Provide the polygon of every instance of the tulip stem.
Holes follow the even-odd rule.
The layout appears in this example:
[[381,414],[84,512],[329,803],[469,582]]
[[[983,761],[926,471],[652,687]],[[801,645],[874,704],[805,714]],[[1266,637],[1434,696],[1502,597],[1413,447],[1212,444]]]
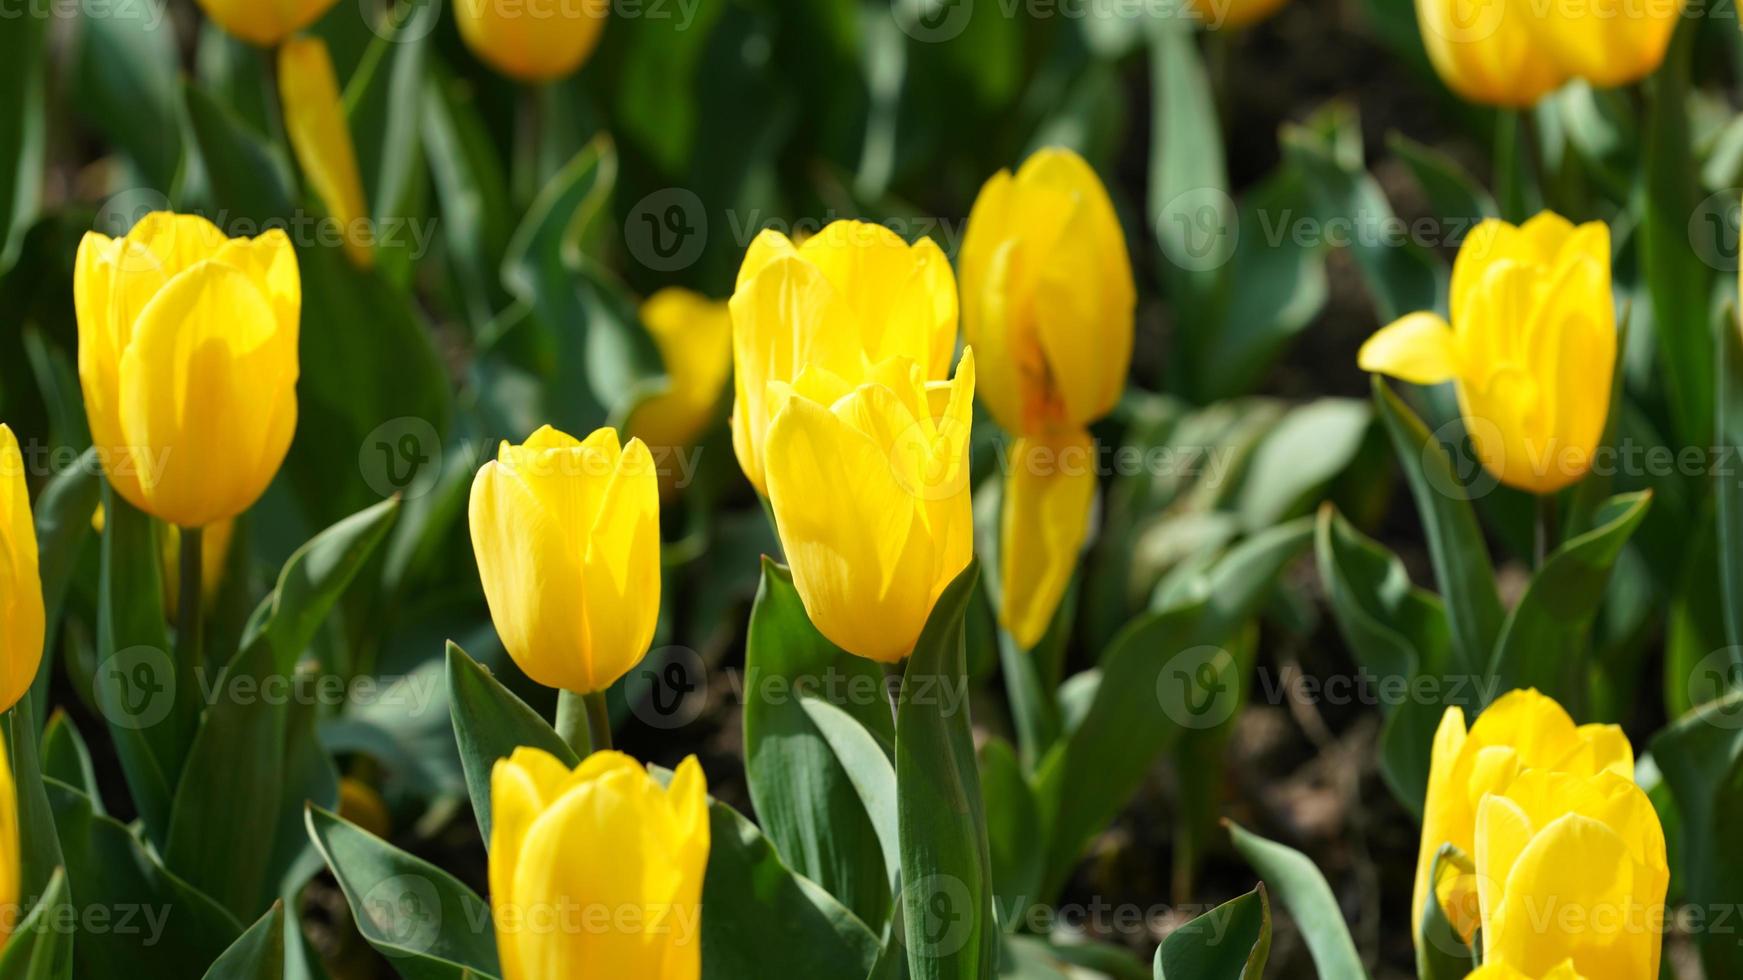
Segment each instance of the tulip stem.
[[1557,509],[1555,496],[1551,494],[1537,496],[1536,503],[1534,570],[1541,570],[1557,543]]
[[595,692],[584,694],[563,690],[559,694],[555,731],[573,750],[578,758],[584,759],[593,752],[612,748],[612,736],[610,716],[604,692]]
[[190,671],[197,669],[202,661],[202,633],[203,589],[202,574],[203,528],[180,528],[178,564],[179,576],[176,624],[179,666]]

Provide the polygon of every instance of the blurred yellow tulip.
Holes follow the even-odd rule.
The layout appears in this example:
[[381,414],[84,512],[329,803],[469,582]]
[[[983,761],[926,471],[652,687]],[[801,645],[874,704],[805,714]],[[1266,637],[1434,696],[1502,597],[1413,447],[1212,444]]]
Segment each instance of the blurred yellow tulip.
[[1023,649],[1033,648],[1045,634],[1067,589],[1084,541],[1097,483],[1095,443],[1088,433],[1080,430],[1058,437],[1020,437],[1011,448],[1001,519],[999,559],[1001,573],[1000,622]]
[[347,119],[334,69],[325,43],[317,37],[298,37],[285,42],[278,52],[279,80],[285,130],[304,175],[340,229],[348,256],[361,269],[374,265],[375,254],[369,239],[369,215]]
[[[1447,708],[1435,737],[1418,860],[1411,923],[1419,923],[1430,892],[1430,874],[1440,847],[1450,843],[1470,857],[1477,848],[1478,809],[1486,795],[1505,792],[1522,773],[1543,770],[1587,777],[1607,771],[1625,779],[1632,777],[1634,761],[1631,745],[1619,727],[1612,725],[1576,725],[1556,701],[1534,690],[1511,691],[1490,704],[1467,733],[1464,711],[1457,707]],[[1461,903],[1447,907],[1454,926],[1467,936],[1476,928],[1469,907]],[[1445,905],[1449,891],[1469,891],[1469,881],[1451,887],[1443,880],[1438,890]]]
[[1533,0],[1532,34],[1547,55],[1559,63],[1566,72],[1600,87],[1614,87],[1632,83],[1654,72],[1662,62],[1674,30],[1683,13],[1684,0]]
[[1112,410],[1124,391],[1132,351],[1135,287],[1124,235],[1106,191],[1090,165],[1068,149],[1044,149],[1031,156],[1014,176],[1003,170],[986,183],[972,209],[959,256],[964,340],[978,351],[982,361],[981,400],[1006,430],[1024,435],[1067,431],[1087,426]]
[[570,980],[583,977],[694,980],[701,975],[701,894],[711,843],[706,780],[694,756],[684,759],[664,789],[632,758],[613,751],[594,752],[572,770],[542,750],[523,746],[495,764],[491,781],[492,824],[489,859],[489,885],[503,980]]
[[714,418],[721,394],[732,368],[732,322],[727,304],[681,288],[666,288],[649,297],[640,307],[640,317],[658,347],[669,379],[668,388],[634,408],[627,429],[653,447],[674,450],[692,444]]
[[456,0],[453,8],[462,39],[475,55],[499,72],[523,82],[545,82],[561,78],[578,70],[594,50],[610,13],[610,0]]
[[1190,0],[1193,9],[1201,21],[1211,29],[1232,30],[1246,27],[1268,18],[1283,7],[1288,0]]
[[1629,777],[1605,770],[1590,775],[1539,769],[1520,773],[1509,785],[1482,798],[1477,809],[1474,862],[1482,919],[1483,961],[1505,964],[1528,976],[1542,976],[1566,963],[1587,980],[1634,980],[1659,977],[1669,875],[1665,836],[1651,800]]
[[948,259],[929,238],[909,245],[885,226],[838,220],[798,245],[777,231],[763,231],[746,251],[731,304],[735,376],[732,430],[735,452],[749,481],[767,497],[765,440],[775,413],[770,382],[792,383],[807,369],[843,392],[869,378],[875,366],[900,356],[919,366],[925,381],[945,378],[954,350],[958,316],[956,284]]
[[259,46],[270,47],[278,44],[291,34],[313,23],[334,6],[337,0],[198,0],[199,5],[209,17],[231,34]]
[[825,637],[852,654],[896,664],[911,652],[940,594],[971,560],[973,548],[968,450],[975,379],[973,351],[965,351],[953,381],[927,383],[919,365],[903,357],[878,364],[870,380],[854,389],[827,372],[809,367],[792,383],[770,382],[769,398],[776,411],[767,444],[769,501],[798,593],[813,624]]
[[658,617],[661,585],[658,480],[648,448],[637,438],[620,448],[617,431],[601,427],[582,441],[545,425],[519,447],[502,442],[497,459],[486,464],[476,476],[471,491],[469,517],[474,552],[492,618],[508,652],[528,676],[542,685],[581,694],[603,691],[637,664],[649,647]]
[[1468,974],[1465,980],[1588,980],[1578,973],[1570,962],[1565,962],[1539,975],[1528,975],[1505,963],[1487,963]]
[[8,913],[0,918],[0,948],[5,945],[19,921],[20,902],[27,897],[22,895],[22,852],[16,786],[3,726],[0,726],[0,909],[5,909]]
[[1520,108],[1531,106],[1567,80],[1569,74],[1538,40],[1532,0],[1415,0],[1422,39],[1433,66],[1449,88],[1466,100],[1491,105]]
[[1463,243],[1454,265],[1450,296],[1451,324],[1432,313],[1412,313],[1383,328],[1364,344],[1358,356],[1361,368],[1417,384],[1455,382],[1465,425],[1483,465],[1504,484],[1534,493],[1550,494],[1578,481],[1588,472],[1606,425],[1617,346],[1608,227],[1598,221],[1575,227],[1559,216],[1545,211],[1519,227],[1493,220],[1482,222]]
[[79,334],[79,372],[92,436],[111,484],[124,499],[153,516],[184,527],[201,527],[237,516],[255,502],[273,479],[288,450],[297,421],[298,331],[302,295],[296,256],[286,235],[275,229],[255,239],[230,239],[201,217],[158,212],[145,216],[124,239],[87,232],[77,254],[74,285]]
[[385,838],[391,830],[391,817],[386,805],[378,792],[368,783],[348,776],[340,779],[339,788],[339,816],[376,836]]
[[40,667],[45,640],[45,612],[39,566],[37,539],[27,489],[23,456],[12,429],[0,423],[0,712],[9,710],[26,694]]

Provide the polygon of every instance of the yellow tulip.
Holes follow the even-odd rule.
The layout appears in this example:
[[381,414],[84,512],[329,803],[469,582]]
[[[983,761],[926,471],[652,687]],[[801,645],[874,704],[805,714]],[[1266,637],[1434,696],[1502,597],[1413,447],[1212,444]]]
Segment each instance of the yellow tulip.
[[1533,7],[1532,33],[1546,54],[1560,63],[1567,72],[1600,87],[1613,87],[1632,83],[1654,72],[1662,62],[1672,35],[1683,12],[1684,0],[1548,0],[1547,4]]
[[1012,447],[1002,513],[1000,543],[1000,622],[1022,648],[1033,648],[1046,632],[1065,593],[1086,535],[1088,519],[1097,485],[1093,439],[1082,430],[1056,438],[1019,438]]
[[[10,710],[26,694],[40,667],[45,639],[45,612],[39,568],[37,541],[25,478],[24,460],[15,436],[9,426],[0,423],[0,711]],[[0,873],[7,866],[0,859]],[[5,784],[10,791],[10,776]]]
[[982,401],[1006,430],[1021,434],[1060,432],[1086,427],[1115,407],[1124,389],[1132,350],[1135,285],[1123,232],[1105,189],[1090,166],[1070,150],[1045,149],[1031,156],[1014,176],[1003,170],[986,183],[972,209],[959,256],[964,340],[981,354],[983,375],[979,386]]
[[301,169],[333,219],[339,223],[347,253],[353,263],[364,269],[373,266],[375,256],[366,225],[369,215],[347,119],[334,69],[325,43],[318,38],[300,37],[287,41],[279,50],[279,80],[285,129]]
[[1266,19],[1280,9],[1288,0],[1191,0],[1193,9],[1206,26],[1214,29],[1233,30],[1246,27]]
[[1381,329],[1363,345],[1358,358],[1363,369],[1425,386],[1454,380],[1469,436],[1483,465],[1503,483],[1532,493],[1550,494],[1580,480],[1588,471],[1606,425],[1617,346],[1608,227],[1598,221],[1575,227],[1559,216],[1545,211],[1519,227],[1491,219],[1476,227],[1462,245],[1454,265],[1450,298],[1451,324],[1433,313],[1412,313]]
[[74,285],[79,334],[79,372],[91,431],[110,482],[124,499],[157,518],[186,527],[201,527],[237,516],[259,498],[275,475],[289,447],[297,421],[298,333],[302,290],[295,253],[283,231],[229,240],[204,218],[158,212],[145,216],[124,239],[87,232],[77,254]]
[[1664,832],[1649,797],[1628,777],[1604,770],[1592,775],[1538,769],[1521,773],[1504,789],[1483,797],[1478,808],[1474,857],[1482,920],[1484,962],[1506,964],[1529,976],[1540,976],[1566,962],[1586,980],[1634,980],[1659,976],[1669,873]]
[[391,817],[385,803],[378,792],[366,782],[348,776],[341,778],[339,785],[339,813],[341,817],[376,836],[385,838],[391,830]]
[[668,388],[635,408],[628,423],[628,430],[654,447],[674,449],[690,445],[712,421],[732,365],[732,323],[727,304],[684,289],[667,288],[648,298],[640,307],[640,317],[659,349],[669,380]]
[[581,441],[546,425],[518,447],[502,442],[497,459],[479,470],[471,490],[469,518],[474,551],[492,618],[508,652],[530,679],[549,687],[584,694],[605,690],[641,660],[651,642],[659,612],[661,580],[658,481],[648,448],[636,438],[620,448],[616,430],[601,428]]
[[796,587],[810,620],[825,637],[852,654],[896,664],[911,652],[940,594],[971,560],[973,547],[968,453],[975,377],[973,351],[966,351],[953,381],[926,383],[919,365],[899,357],[875,367],[872,380],[851,390],[825,371],[808,369],[792,384],[771,382],[769,397],[777,408],[767,444],[769,500]]
[[1587,980],[1576,971],[1571,962],[1565,962],[1540,975],[1528,975],[1505,963],[1487,963],[1468,974],[1465,980]]
[[[1576,725],[1558,703],[1534,690],[1512,691],[1490,705],[1467,732],[1464,712],[1458,707],[1447,708],[1435,737],[1417,868],[1411,923],[1419,923],[1429,894],[1432,866],[1442,846],[1450,843],[1469,856],[1477,849],[1477,812],[1486,795],[1503,792],[1524,772],[1543,770],[1587,777],[1607,771],[1628,779],[1634,770],[1633,749],[1621,729],[1613,725]],[[1449,915],[1461,932],[1469,936],[1475,925],[1458,907],[1449,907]],[[1443,881],[1440,892],[1444,900],[1450,888]]]
[[492,821],[488,878],[503,980],[569,980],[582,977],[696,980],[701,974],[701,894],[711,844],[706,781],[694,756],[680,763],[667,788],[661,787],[635,760],[611,750],[591,754],[572,771],[542,750],[523,746],[494,766],[491,783]]
[[1450,89],[1468,101],[1506,107],[1528,108],[1567,80],[1567,72],[1537,40],[1533,0],[1415,0],[1423,42],[1434,68]]
[[270,47],[276,45],[293,33],[313,23],[334,6],[337,0],[197,0],[207,16],[231,34],[259,46]]
[[457,0],[453,7],[462,39],[475,55],[501,73],[524,82],[546,82],[574,73],[593,52],[610,12],[610,0]]
[[735,453],[748,480],[766,497],[765,440],[776,409],[770,397],[770,382],[793,383],[807,368],[843,392],[869,378],[875,366],[900,356],[919,366],[926,381],[946,377],[955,345],[958,311],[955,280],[948,259],[929,238],[910,245],[884,226],[839,220],[798,245],[777,231],[763,231],[746,251],[731,304],[735,376],[732,431]]
[[0,917],[0,947],[4,946],[18,923],[22,888],[22,845],[19,826],[17,792],[4,730],[0,730],[0,907],[9,913]]

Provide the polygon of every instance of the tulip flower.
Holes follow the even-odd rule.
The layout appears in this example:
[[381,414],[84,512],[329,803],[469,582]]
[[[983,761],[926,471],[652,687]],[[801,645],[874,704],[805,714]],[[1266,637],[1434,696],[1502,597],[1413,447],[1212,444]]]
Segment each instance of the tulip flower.
[[627,429],[652,446],[673,449],[690,445],[712,421],[732,366],[732,323],[727,304],[680,288],[665,288],[647,299],[640,308],[640,317],[658,348],[670,382],[665,389],[634,408]]
[[1537,40],[1534,9],[1525,0],[1416,0],[1417,15],[1425,48],[1437,73],[1450,89],[1467,101],[1511,108],[1528,108],[1566,81],[1569,73]]
[[[39,568],[37,539],[26,484],[23,457],[11,427],[0,423],[0,712],[10,710],[28,691],[40,667],[45,639],[45,612]],[[16,860],[8,865],[0,851],[0,878],[10,866],[16,872]],[[8,806],[0,814],[0,821],[12,815]],[[9,796],[10,775],[5,780]]]
[[850,390],[825,371],[805,370],[793,384],[771,383],[769,396],[776,410],[767,445],[769,502],[797,589],[810,620],[824,636],[851,654],[895,664],[910,654],[941,593],[970,562],[973,549],[968,450],[975,379],[973,351],[965,351],[953,382],[927,384],[920,366],[901,357],[879,364],[868,382]]
[[337,0],[198,0],[199,5],[210,18],[233,35],[261,47],[275,46],[295,32],[313,23],[334,6]]
[[1684,0],[1552,0],[1534,9],[1530,32],[1543,53],[1561,65],[1567,72],[1600,87],[1615,87],[1638,81],[1655,71],[1663,60],[1672,35],[1683,12]]
[[1358,356],[1361,368],[1417,384],[1455,383],[1466,428],[1483,466],[1504,484],[1538,494],[1552,494],[1586,475],[1606,426],[1617,345],[1608,228],[1598,221],[1575,227],[1559,216],[1545,211],[1519,227],[1493,220],[1483,222],[1466,238],[1455,261],[1450,294],[1451,323],[1432,313],[1414,312],[1380,330],[1364,344]]
[[488,876],[503,980],[568,980],[585,977],[696,980],[701,974],[701,894],[710,848],[710,827],[705,776],[694,756],[684,759],[664,789],[632,758],[615,752],[595,752],[572,771],[542,750],[523,746],[494,765],[491,781],[492,822]]
[[476,56],[501,73],[523,82],[546,82],[565,77],[580,68],[596,46],[610,12],[610,0],[457,0],[453,7],[461,37]]
[[637,438],[620,448],[617,431],[602,427],[581,441],[546,425],[517,447],[502,442],[497,459],[480,468],[471,489],[469,519],[474,551],[491,616],[509,654],[531,679],[546,686],[583,695],[603,691],[640,661],[652,639],[661,602],[658,481],[648,448]]
[[1541,976],[1571,961],[1573,971],[1589,980],[1629,980],[1659,977],[1669,872],[1664,832],[1650,799],[1629,777],[1605,770],[1591,775],[1539,769],[1520,773],[1508,786],[1483,797],[1478,805],[1474,857],[1481,912],[1484,962],[1509,965],[1527,976]]
[[369,215],[350,132],[335,72],[325,43],[316,37],[295,37],[279,49],[279,81],[285,129],[301,169],[332,218],[340,224],[347,255],[360,268],[370,268],[374,262],[374,250],[365,237]]
[[[1113,408],[1124,390],[1132,352],[1135,287],[1124,234],[1107,193],[1093,169],[1071,150],[1051,148],[1033,154],[1014,175],[1003,170],[986,183],[972,209],[960,256],[963,324],[966,341],[982,354],[982,399],[1002,426],[1020,437],[1007,472],[1000,554],[1000,622],[1023,648],[1036,645],[1055,615],[1086,537],[1096,484],[1093,441],[1085,429]],[[1062,452],[1077,455],[1076,465],[1042,465]]]
[[734,377],[733,445],[742,470],[761,495],[767,496],[765,439],[775,413],[769,382],[794,383],[806,368],[843,392],[869,378],[874,366],[900,356],[921,367],[925,380],[939,380],[947,376],[955,344],[958,310],[955,281],[948,259],[929,238],[910,245],[883,226],[840,220],[798,245],[777,231],[765,230],[753,241],[743,261],[730,307],[733,324]]
[[0,917],[0,947],[4,947],[19,919],[18,912],[22,898],[22,846],[16,786],[3,726],[0,726],[0,907],[9,913]]
[[[1411,923],[1419,923],[1431,890],[1430,877],[1435,858],[1444,844],[1451,844],[1470,856],[1476,849],[1479,806],[1486,795],[1504,792],[1524,772],[1543,770],[1588,777],[1607,771],[1629,779],[1634,765],[1632,747],[1618,726],[1610,725],[1577,726],[1560,704],[1534,690],[1512,691],[1493,702],[1467,731],[1464,712],[1456,706],[1447,708],[1434,740],[1416,878]],[[1476,926],[1460,908],[1443,901],[1456,928],[1467,937]],[[1443,899],[1451,888],[1443,881],[1440,889]]]
[[230,239],[202,217],[157,212],[144,217],[124,239],[87,232],[76,256],[74,287],[79,335],[79,371],[91,433],[111,485],[133,506],[182,527],[197,528],[238,516],[258,499],[276,474],[289,447],[297,421],[298,334],[302,290],[295,253],[283,232],[275,229],[255,239]]
[[1576,971],[1571,962],[1565,962],[1540,975],[1528,975],[1505,963],[1487,963],[1468,974],[1465,980],[1587,980]]

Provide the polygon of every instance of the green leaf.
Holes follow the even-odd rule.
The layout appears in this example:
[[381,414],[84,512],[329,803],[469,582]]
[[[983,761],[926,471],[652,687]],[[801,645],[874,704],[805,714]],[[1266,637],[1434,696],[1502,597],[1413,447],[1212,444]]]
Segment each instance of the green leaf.
[[442,203],[441,221],[455,288],[475,335],[484,329],[508,301],[499,281],[501,263],[507,250],[513,213],[502,165],[473,97],[473,87],[441,69],[433,71],[422,100],[424,146],[437,198]]
[[530,746],[547,752],[572,769],[579,761],[571,748],[539,714],[494,678],[488,671],[455,643],[448,642],[446,654],[450,709],[467,787],[484,844],[488,848],[491,838],[490,782],[493,767],[498,760],[509,757],[518,746]]
[[[1743,479],[1714,480],[1714,497],[1719,545],[1718,549],[1725,624],[1728,642],[1734,646],[1743,646]],[[1717,370],[1717,443],[1735,460],[1743,460],[1743,335],[1733,328],[1718,331],[1715,362]]]
[[51,807],[44,789],[31,695],[27,694],[5,717],[7,762],[14,781],[17,831],[21,854],[16,872],[20,898],[26,901],[45,890],[54,871],[63,861]]
[[1214,100],[1214,91],[1198,52],[1196,33],[1177,24],[1152,28],[1150,53],[1153,119],[1148,191],[1151,204],[1151,223],[1166,261],[1164,271],[1170,280],[1169,291],[1181,310],[1204,309],[1202,315],[1188,317],[1210,329],[1220,324],[1220,305],[1226,277],[1224,269],[1232,254],[1237,217],[1229,192],[1221,126]]
[[[1706,703],[1672,723],[1651,740],[1651,753],[1674,800],[1682,829],[1682,865],[1679,869],[1684,901],[1695,908],[1736,907],[1743,899],[1743,856],[1733,844],[1736,815],[1743,806],[1743,690],[1736,690],[1722,698]],[[1743,948],[1733,938],[1705,929],[1698,938],[1708,977],[1743,976]],[[1733,678],[1735,670],[1725,670],[1727,682]]]
[[165,192],[174,185],[182,160],[181,127],[177,106],[179,62],[174,22],[162,5],[143,0],[106,3],[101,0],[82,0],[76,72],[68,105],[75,106],[131,158],[149,186]]
[[204,980],[282,980],[284,975],[285,953],[284,945],[285,925],[284,904],[276,901],[269,911],[245,931],[229,949],[225,951],[204,975]]
[[[218,102],[203,88],[190,82],[182,85],[190,131],[201,158],[215,203],[231,220],[249,220],[264,227],[266,222],[283,220],[294,211],[291,171],[283,153],[246,125],[232,110]],[[305,301],[314,298],[305,287]],[[303,321],[314,327],[306,315]],[[305,250],[299,249],[299,261]]]
[[975,980],[988,976],[996,966],[998,933],[993,917],[990,860],[969,711],[963,621],[978,579],[979,566],[972,562],[940,596],[908,662],[897,710],[896,773],[903,792],[899,800],[902,892],[900,896],[910,975],[915,980]]
[[47,781],[47,790],[66,863],[68,882],[78,908],[139,909],[141,918],[134,930],[81,931],[75,944],[75,977],[198,977],[241,933],[241,925],[213,900],[166,869],[151,848],[115,819],[94,813],[89,798],[59,781]]
[[264,633],[273,647],[275,672],[287,676],[337,602],[389,531],[399,513],[400,501],[395,496],[344,519],[309,540],[286,561],[273,592],[254,613],[244,644],[252,643]]
[[800,696],[800,706],[816,727],[849,778],[874,829],[893,888],[900,870],[900,856],[897,803],[898,797],[896,776],[890,756],[891,748],[882,744],[852,715],[829,701],[809,694]]
[[1308,858],[1291,848],[1256,836],[1230,822],[1231,841],[1242,857],[1255,868],[1270,890],[1274,891],[1304,937],[1319,976],[1351,980],[1364,980],[1367,975],[1332,891],[1319,871]]
[[[1372,381],[1375,401],[1409,483],[1424,527],[1439,589],[1445,603],[1454,644],[1453,671],[1473,676],[1488,664],[1502,625],[1503,614],[1489,552],[1473,508],[1443,446],[1415,414],[1378,376]],[[1475,478],[1487,478],[1486,470]]]
[[[1463,980],[1477,963],[1473,951],[1458,935],[1437,898],[1425,902],[1416,940],[1418,980]],[[1454,864],[1464,873],[1473,874],[1475,869],[1467,856],[1452,844],[1444,844],[1436,855],[1428,882],[1439,882],[1443,865]]]
[[459,980],[466,977],[495,977],[500,974],[490,907],[464,884],[446,872],[399,849],[325,810],[311,806],[306,812],[307,831],[343,890],[360,933],[406,980]]
[[1247,527],[1256,531],[1309,512],[1328,484],[1348,468],[1357,455],[1374,423],[1371,406],[1355,399],[1323,398],[1290,410],[1261,440],[1244,469],[1237,505]]
[[1170,934],[1157,949],[1154,966],[1154,980],[1262,980],[1271,945],[1271,920],[1268,895],[1262,883],[1257,888],[1194,919]]
[[846,653],[825,639],[810,622],[787,569],[765,558],[760,589],[750,617],[746,647],[747,692],[743,711],[745,766],[751,799],[765,833],[792,868],[822,885],[870,925],[881,926],[887,917],[891,898],[887,872],[875,828],[848,773],[794,692],[813,691],[832,699],[884,745],[895,741],[883,674],[876,663]]
[[45,144],[45,73],[44,42],[49,21],[47,8],[32,6],[12,12],[20,21],[0,35],[0,92],[7,93],[0,105],[0,143],[8,152],[0,155],[0,274],[11,268],[16,259],[27,227],[34,221],[40,204]]
[[1535,687],[1566,705],[1583,706],[1590,702],[1590,679],[1583,674],[1589,663],[1590,629],[1604,596],[1612,568],[1651,504],[1651,490],[1616,496],[1599,509],[1595,528],[1568,541],[1548,557],[1509,616],[1490,665],[1490,674],[1500,680],[1500,690]]
[[74,916],[65,870],[57,866],[36,903],[14,929],[0,952],[0,980],[72,980],[74,965],[74,936],[63,924]]
[[1021,927],[1023,912],[1039,899],[1045,855],[1034,844],[1042,835],[1041,816],[1034,792],[1010,744],[993,735],[983,742],[979,754],[979,768],[986,815],[989,855],[1001,923],[1008,932]]
[[91,798],[96,812],[103,812],[97,793],[96,774],[88,747],[70,717],[58,708],[51,716],[43,735],[41,749],[43,776],[61,781],[82,791]]
[[359,168],[373,215],[383,223],[413,216],[414,190],[422,183],[418,171],[423,165],[421,129],[428,43],[442,8],[431,0],[418,0],[393,9],[376,26],[370,52],[346,87],[345,100]]
[[1486,189],[1468,173],[1460,163],[1442,151],[1418,142],[1395,131],[1388,136],[1387,145],[1409,168],[1427,197],[1433,212],[1441,218],[1474,226],[1480,219],[1497,217],[1499,212],[1495,201]]

